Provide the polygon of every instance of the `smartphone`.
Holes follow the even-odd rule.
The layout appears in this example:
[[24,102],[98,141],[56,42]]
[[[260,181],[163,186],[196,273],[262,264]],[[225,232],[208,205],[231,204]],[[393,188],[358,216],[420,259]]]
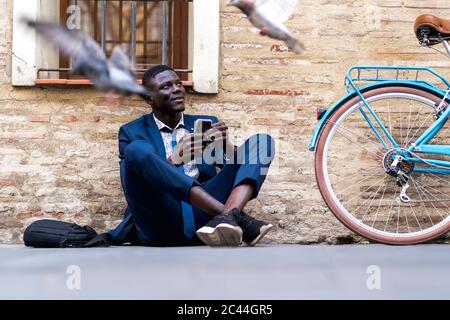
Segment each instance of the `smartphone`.
[[194,128],[194,133],[203,133],[212,127],[212,120],[206,119],[198,119],[195,121]]

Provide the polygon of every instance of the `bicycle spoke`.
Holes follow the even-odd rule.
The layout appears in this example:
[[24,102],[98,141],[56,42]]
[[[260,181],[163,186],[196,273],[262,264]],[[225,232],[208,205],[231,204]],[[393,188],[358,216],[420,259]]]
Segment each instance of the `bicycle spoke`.
[[[373,144],[378,148],[380,147],[380,143],[378,143],[368,138],[353,131],[349,129],[344,126],[340,125],[336,123],[330,122],[332,121],[327,121],[327,123],[331,123],[332,125],[349,132],[360,138],[361,138]],[[366,129],[370,129],[368,126]],[[363,119],[364,121],[366,120],[364,119]]]
[[409,135],[411,129],[410,125],[412,110],[412,105],[410,102],[410,107],[408,119],[408,127],[406,135],[405,144],[404,143],[403,148],[406,148],[406,142],[408,141]]
[[[402,145],[403,139],[403,127],[402,123],[403,123],[402,119],[400,119],[400,138],[399,145]],[[403,117],[401,116],[400,116],[401,118]]]
[[[421,191],[424,196],[427,197],[426,191],[427,193],[428,191],[426,189],[417,182],[414,180],[413,179],[413,183],[417,185],[417,186]],[[440,210],[434,205],[434,201],[430,201],[431,204],[436,211],[437,212],[438,212],[442,219],[442,220],[446,220],[445,219],[440,212]],[[430,195],[436,199],[438,199],[431,193],[429,193]]]
[[445,182],[447,186],[449,183],[449,181],[447,180],[445,180],[436,174],[432,173],[427,173],[427,177],[428,179],[430,175],[435,177],[439,180]]
[[385,185],[382,197],[381,198],[376,212],[374,220],[372,224],[372,228],[374,228],[375,223],[377,219],[378,214],[381,206],[382,201],[384,200],[384,196],[387,188],[387,184],[385,184]]
[[[362,219],[360,220],[364,221],[364,218],[367,214],[372,205],[373,201],[381,188],[384,185],[386,188],[386,177],[383,182],[385,182],[381,185],[380,185],[376,192],[370,197],[373,197],[370,203],[367,207],[365,213],[364,212]],[[355,212],[357,211],[356,209]]]
[[420,203],[421,203],[424,209],[424,213],[425,212],[427,213],[429,218],[432,225],[434,225],[434,223],[428,210],[426,207],[420,194],[420,190],[417,188],[417,184],[412,176],[411,178],[410,176],[411,181],[412,181],[414,186],[417,191],[418,195],[420,199]]
[[385,177],[383,177],[383,178],[379,180],[375,183],[370,186],[358,194],[354,195],[353,197],[348,200],[346,201],[348,202],[352,202],[350,201],[354,199],[361,194],[365,193],[365,192],[379,183],[380,181],[385,179]]
[[[420,186],[415,183],[415,180],[412,180],[415,185],[417,185],[417,186],[421,191],[424,196],[427,197],[426,193],[426,189]],[[439,212],[439,210],[434,204],[435,201],[431,201],[428,203],[432,203],[431,204],[435,210]],[[440,214],[442,219],[444,220],[444,217],[439,213]],[[434,197],[434,195],[430,194],[430,195]]]
[[[357,182],[360,183],[368,179],[369,178],[374,177],[378,177],[382,175],[383,174],[385,174],[384,170],[379,170],[380,174],[376,174],[364,175],[364,177],[366,177],[361,180]],[[337,182],[334,182],[333,185],[341,185],[342,183],[346,183],[347,185],[348,179],[349,178],[345,177]],[[350,186],[348,188],[343,190],[347,190]]]
[[[357,182],[358,184],[369,179],[370,178],[377,176],[379,175],[370,175]],[[344,189],[340,191],[342,193],[353,187],[357,183],[350,185]],[[335,183],[334,183],[334,185],[339,185]],[[342,181],[345,179],[341,180]]]
[[[372,203],[374,198],[371,198],[377,195],[379,190],[379,188],[380,190],[382,185],[380,185],[377,190],[376,192],[375,192],[367,199],[357,208],[353,211],[358,212],[358,210],[370,200],[371,200],[371,204]],[[368,205],[365,213],[363,216],[364,218],[364,216],[367,212],[371,205],[370,203],[369,206]],[[385,179],[386,180],[385,176],[384,178],[383,181],[383,183]]]
[[429,115],[422,123],[420,126],[415,132],[412,136],[412,137],[406,144],[407,147],[413,139],[420,130],[421,128],[422,130],[423,126],[427,121],[430,117]]
[[[433,202],[439,202],[443,204],[449,211],[446,212],[450,212],[450,207],[446,205],[445,206],[445,201],[442,201],[444,200],[438,198],[433,194],[429,191],[428,190],[428,189],[418,182],[416,180],[416,184],[425,192],[426,192],[432,196],[436,201]],[[437,191],[445,195],[445,194],[431,187],[427,187],[430,189],[436,190]],[[450,199],[446,201],[450,201]],[[442,215],[440,216],[444,219],[442,216]]]
[[420,229],[420,230],[424,230],[423,229],[419,221],[419,219],[418,219],[415,211],[414,208],[410,202],[409,205],[413,213],[415,219]]
[[384,230],[386,233],[387,226],[390,219],[391,213],[393,206],[396,201],[395,198],[396,200],[398,189],[396,189],[395,192],[393,200],[391,202],[391,206],[389,210],[389,214],[388,219],[386,222]]
[[347,136],[340,131],[338,130],[335,131],[339,133],[350,142],[355,145],[359,146],[360,148],[360,149],[364,150],[369,154],[370,154],[379,160],[382,160],[382,157],[377,154],[370,151],[360,144],[356,142],[352,139]]
[[[445,201],[450,201],[450,197],[444,193],[439,190],[436,189],[430,186],[426,186],[428,187],[424,189],[426,190],[430,193],[428,190],[429,189],[435,190],[435,191],[439,192],[439,193],[444,195],[448,197],[446,198],[449,199]],[[420,182],[419,185],[421,185]],[[438,199],[441,200],[443,199]]]
[[409,135],[412,131],[413,129],[416,125],[418,118],[419,120],[420,114],[421,113],[417,113],[413,123],[412,124],[408,134],[409,139],[406,139],[404,146],[404,148],[407,148],[410,141],[414,139],[415,136],[413,135],[412,134],[410,138]]
[[390,104],[388,101],[388,109],[389,125],[389,129],[391,134],[393,133],[392,128],[391,117]]

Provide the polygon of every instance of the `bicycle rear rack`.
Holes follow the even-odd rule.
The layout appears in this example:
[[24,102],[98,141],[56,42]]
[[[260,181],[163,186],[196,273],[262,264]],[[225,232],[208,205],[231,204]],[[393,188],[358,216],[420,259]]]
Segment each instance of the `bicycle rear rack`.
[[[399,81],[409,83],[415,83],[446,91],[450,88],[450,83],[442,76],[430,68],[422,67],[383,66],[353,66],[347,72],[345,80],[345,86],[348,93],[355,91],[360,94],[360,86],[357,84],[362,82],[367,83],[374,82],[378,83]],[[438,79],[447,88],[443,89],[432,83],[421,78],[422,74],[429,74],[427,75]],[[382,73],[390,73],[389,77]],[[368,76],[364,76],[364,72],[369,74]]]

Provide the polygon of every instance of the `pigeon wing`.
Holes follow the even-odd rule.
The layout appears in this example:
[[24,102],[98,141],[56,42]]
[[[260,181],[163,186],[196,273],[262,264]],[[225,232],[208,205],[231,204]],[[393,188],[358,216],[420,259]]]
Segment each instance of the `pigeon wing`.
[[109,72],[107,65],[106,56],[96,41],[86,34],[82,32],[74,30],[70,30],[63,26],[56,23],[25,20],[28,25],[33,28],[48,41],[60,49],[60,52],[64,55],[72,58],[72,72],[82,74],[92,81],[95,86],[101,90],[107,89],[108,85]]
[[109,60],[109,68],[111,77],[111,81],[115,87],[121,91],[126,92],[130,92],[142,95],[148,95],[149,93],[146,88],[136,83],[135,76],[133,72],[132,64],[127,54],[122,46],[116,46],[113,51]]
[[150,95],[147,89],[141,85],[137,84],[135,78],[129,72],[119,69],[114,66],[110,64],[109,72],[110,71],[111,86],[115,89],[117,93],[127,96],[132,93],[135,93],[141,95]]
[[133,67],[131,62],[129,58],[124,49],[120,46],[116,46],[113,50],[113,51],[109,59],[109,62],[111,66],[122,71],[130,74],[130,76],[134,78]]
[[59,48],[64,55],[71,57],[74,61],[76,65],[79,59],[88,56],[97,62],[101,61],[106,64],[106,58],[102,50],[96,42],[86,34],[79,31],[70,30],[60,24],[48,22],[39,22],[28,20],[24,21],[31,27],[35,28],[37,32],[41,35],[48,41]]
[[298,1],[296,0],[256,0],[255,7],[258,13],[263,16],[267,19],[278,25],[281,25],[291,17],[295,11],[297,7]]

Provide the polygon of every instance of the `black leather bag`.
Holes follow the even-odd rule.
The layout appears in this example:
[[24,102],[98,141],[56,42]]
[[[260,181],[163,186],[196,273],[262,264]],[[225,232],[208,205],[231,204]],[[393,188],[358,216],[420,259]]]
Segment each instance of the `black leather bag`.
[[88,226],[80,226],[73,223],[44,219],[31,223],[25,230],[23,238],[25,245],[30,247],[51,248],[70,248],[93,247],[105,247],[110,245],[110,241],[109,234],[102,234],[98,235],[94,229]]

